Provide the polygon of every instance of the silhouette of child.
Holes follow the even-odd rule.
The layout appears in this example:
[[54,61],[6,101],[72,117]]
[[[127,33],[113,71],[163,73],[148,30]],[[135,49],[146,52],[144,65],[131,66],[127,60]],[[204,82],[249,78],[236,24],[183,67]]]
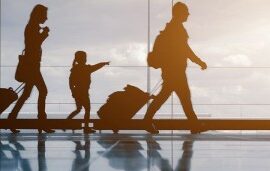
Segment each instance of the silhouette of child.
[[84,132],[87,133],[93,133],[96,131],[93,129],[88,127],[89,122],[90,118],[90,105],[89,90],[91,82],[91,74],[96,71],[100,69],[106,65],[109,65],[109,62],[102,62],[94,65],[90,65],[86,64],[87,60],[87,56],[86,52],[82,51],[77,51],[75,54],[75,58],[73,62],[73,67],[72,65],[71,73],[69,79],[69,83],[73,98],[75,99],[77,109],[70,114],[67,119],[71,119],[75,116],[81,111],[81,110],[83,106],[85,110],[85,114],[84,118],[85,122],[85,127]]

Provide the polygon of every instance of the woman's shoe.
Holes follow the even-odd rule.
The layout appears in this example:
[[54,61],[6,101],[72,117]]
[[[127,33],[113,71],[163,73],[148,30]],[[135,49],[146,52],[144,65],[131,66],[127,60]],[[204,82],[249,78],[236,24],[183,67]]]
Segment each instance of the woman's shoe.
[[94,133],[97,131],[91,128],[85,128],[84,131],[85,134],[89,134]]
[[43,129],[43,131],[45,131],[47,133],[54,133],[56,131],[52,129]]
[[14,129],[10,129],[13,134],[19,133],[20,131],[21,130]]
[[56,131],[52,129],[38,129],[39,134],[43,133],[42,132],[42,130],[47,133],[54,133]]

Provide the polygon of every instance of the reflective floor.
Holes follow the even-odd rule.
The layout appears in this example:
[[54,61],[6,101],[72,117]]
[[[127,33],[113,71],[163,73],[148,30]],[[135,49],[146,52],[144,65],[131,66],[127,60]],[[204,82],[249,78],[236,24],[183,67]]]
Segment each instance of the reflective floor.
[[3,171],[66,171],[113,171],[117,170],[130,171],[169,171],[173,170],[180,171],[270,171],[270,134],[250,134],[209,132],[199,135],[190,135],[187,133],[163,133],[159,135],[152,136],[144,133],[135,134],[131,133],[113,134],[107,133],[99,133],[88,136],[81,133],[57,133],[49,135],[44,134],[40,135],[33,133],[22,133],[15,136],[9,133],[0,133],[0,170]]

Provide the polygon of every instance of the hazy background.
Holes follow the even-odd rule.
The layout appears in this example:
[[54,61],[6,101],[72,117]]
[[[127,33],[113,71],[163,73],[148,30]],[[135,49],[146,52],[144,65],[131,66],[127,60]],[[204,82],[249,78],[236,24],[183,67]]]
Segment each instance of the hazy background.
[[[127,83],[137,86],[143,90],[147,91],[147,74],[146,61],[148,42],[148,12],[150,12],[150,44],[151,48],[157,34],[171,18],[171,0],[150,0],[150,11],[148,11],[148,0],[60,0],[54,1],[42,0],[29,0],[25,1],[17,0],[1,0],[1,71],[0,75],[1,87],[11,87],[15,88],[20,84],[14,80],[15,67],[18,61],[18,56],[24,48],[24,40],[23,33],[31,11],[36,4],[41,3],[48,7],[48,21],[44,24],[50,27],[50,37],[43,43],[42,70],[49,92],[47,100],[47,113],[52,114],[62,113],[65,118],[75,107],[68,85],[69,70],[76,50],[85,50],[88,54],[88,63],[92,64],[102,61],[111,61],[111,66],[98,71],[92,75],[92,83],[90,92],[92,105],[92,111],[94,115],[110,93],[121,90]],[[270,117],[270,79],[269,75],[270,71],[270,0],[265,0],[186,0],[191,15],[185,25],[190,37],[189,43],[196,54],[208,63],[209,69],[203,72],[195,65],[190,63],[187,72],[192,93],[192,99],[197,113],[202,117]],[[32,95],[21,112],[36,113],[36,104],[30,104],[37,102],[37,91],[35,88]],[[170,98],[161,109],[156,117],[160,117],[167,113],[166,117],[171,117],[172,109],[170,105],[172,100]],[[160,80],[160,71],[151,69],[151,88]],[[173,117],[178,117],[182,111],[178,98],[174,97]],[[138,113],[143,114],[145,109],[143,109]]]

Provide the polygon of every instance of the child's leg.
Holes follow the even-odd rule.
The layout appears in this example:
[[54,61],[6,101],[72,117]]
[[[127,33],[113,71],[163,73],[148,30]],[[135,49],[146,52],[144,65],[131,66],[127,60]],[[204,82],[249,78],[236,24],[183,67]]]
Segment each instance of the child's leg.
[[84,103],[83,105],[85,109],[85,117],[84,115],[85,124],[84,133],[93,133],[96,131],[91,128],[89,128],[90,118],[90,100],[88,95],[87,97],[85,97]]
[[68,119],[72,119],[73,118],[81,111],[82,107],[81,103],[80,102],[77,98],[75,98],[76,106],[76,110],[71,113],[67,118]]
[[85,111],[84,119],[86,124],[88,125],[90,121],[90,107],[91,109],[90,104],[90,100],[88,95],[86,98],[85,96],[83,107],[84,105]]

